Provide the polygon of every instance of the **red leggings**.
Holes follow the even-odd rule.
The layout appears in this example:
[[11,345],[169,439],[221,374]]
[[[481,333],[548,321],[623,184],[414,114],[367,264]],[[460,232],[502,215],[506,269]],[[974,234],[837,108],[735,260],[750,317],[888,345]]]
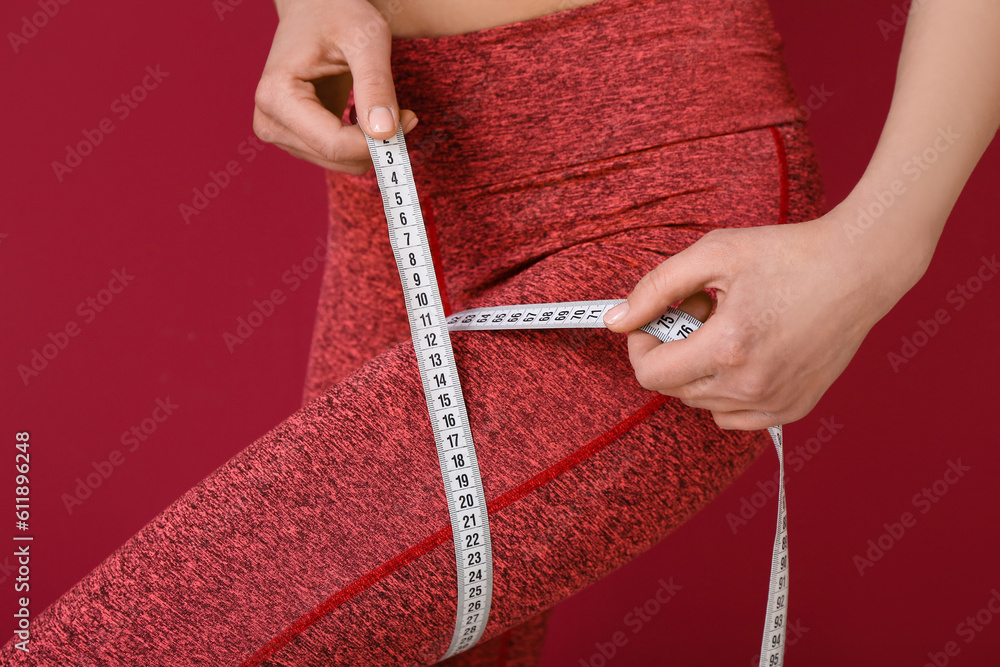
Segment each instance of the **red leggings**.
[[[394,41],[393,66],[400,104],[422,118],[407,139],[448,310],[502,304],[624,297],[643,275],[712,228],[774,224],[817,217],[823,208],[819,176],[797,100],[789,84],[765,0],[604,1],[520,23],[453,37]],[[442,483],[374,175],[330,174],[330,254],[322,288],[304,406],[188,491],[35,619],[29,655],[5,645],[0,665],[406,665],[431,663],[447,649],[455,619],[454,552]],[[489,507],[495,564],[493,608],[482,644],[448,662],[453,665],[536,665],[547,609],[647,550],[721,491],[770,445],[766,432],[720,432],[708,414],[639,387],[628,362],[625,337],[603,330],[460,332],[452,336]]]

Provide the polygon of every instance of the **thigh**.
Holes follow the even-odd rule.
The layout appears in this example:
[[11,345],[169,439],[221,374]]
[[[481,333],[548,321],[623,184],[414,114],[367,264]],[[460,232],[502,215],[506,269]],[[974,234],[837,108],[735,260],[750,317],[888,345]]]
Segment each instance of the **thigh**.
[[[433,661],[445,651],[454,623],[455,569],[446,502],[411,344],[404,342],[391,347],[318,396],[188,491],[36,618],[30,658],[6,644],[1,655],[12,664],[151,664],[167,659],[187,665],[244,665],[413,664]],[[720,433],[707,414],[640,388],[628,363],[624,336],[598,331],[459,332],[453,339],[490,511],[495,561],[495,603],[485,638],[494,637],[617,568],[667,534],[727,485],[768,444],[764,433]],[[637,203],[603,222],[597,218],[569,243],[555,240],[517,271],[483,273],[484,281],[452,282],[464,306],[619,297],[663,258],[692,242],[714,221],[732,220],[732,211],[710,211],[723,198],[711,188]],[[743,180],[776,183],[775,192],[748,193],[741,220],[746,224],[767,224],[792,210],[794,220],[819,201],[788,177],[789,153],[782,171],[773,142],[770,155],[746,153],[739,174],[757,159],[768,174]],[[767,128],[743,140],[747,149],[777,140]],[[789,150],[796,139],[784,129],[777,136]]]
[[[454,620],[454,554],[439,469],[411,345],[407,341],[383,353],[295,413],[183,495],[39,617],[35,626],[32,658],[42,664],[148,664],[169,653],[179,664],[260,664],[287,665],[410,664],[434,660],[447,646]],[[750,460],[764,441],[748,434],[723,436],[705,417],[638,388],[627,363],[623,338],[607,332],[463,332],[453,339],[492,516],[496,580],[495,605],[486,636],[492,637],[610,571],[652,543],[710,497]],[[659,254],[633,248],[625,265],[617,238],[547,257],[490,295],[496,302],[593,296],[625,286],[658,260]],[[581,295],[579,273],[590,276]]]

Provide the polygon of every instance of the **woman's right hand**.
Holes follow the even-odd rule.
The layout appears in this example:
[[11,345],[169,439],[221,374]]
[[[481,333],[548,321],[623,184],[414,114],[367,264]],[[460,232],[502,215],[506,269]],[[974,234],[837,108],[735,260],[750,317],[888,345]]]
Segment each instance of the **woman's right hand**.
[[[390,64],[391,32],[387,20],[366,0],[276,0],[279,23],[255,96],[253,128],[259,138],[282,148],[293,155],[328,169],[355,174],[365,173],[372,165],[366,141],[360,127],[375,139],[391,138],[400,122],[406,133],[416,125],[416,116],[411,110],[398,110]],[[341,119],[353,84],[358,125],[343,125]]]

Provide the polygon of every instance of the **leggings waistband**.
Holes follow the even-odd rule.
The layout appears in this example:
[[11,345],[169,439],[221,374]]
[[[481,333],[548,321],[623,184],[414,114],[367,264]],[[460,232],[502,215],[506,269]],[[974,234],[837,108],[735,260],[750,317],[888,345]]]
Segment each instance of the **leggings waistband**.
[[[783,62],[781,38],[775,29],[766,0],[603,0],[591,4],[512,24],[452,36],[392,40],[392,67],[399,104],[415,111],[422,122],[407,136],[411,157],[423,180],[443,189],[474,188],[646,148],[805,119]],[[456,160],[465,165],[460,179],[455,178]]]

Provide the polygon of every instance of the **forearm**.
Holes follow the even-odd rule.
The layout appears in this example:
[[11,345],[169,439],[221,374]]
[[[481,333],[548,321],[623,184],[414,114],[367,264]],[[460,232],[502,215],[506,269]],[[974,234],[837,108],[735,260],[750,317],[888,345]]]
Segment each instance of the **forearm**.
[[946,220],[967,179],[1000,125],[1000,4],[992,0],[916,0],[908,20],[891,107],[879,141],[868,168],[849,197],[840,205],[847,214],[844,230],[854,251],[881,263],[881,270],[897,299],[923,274]]

